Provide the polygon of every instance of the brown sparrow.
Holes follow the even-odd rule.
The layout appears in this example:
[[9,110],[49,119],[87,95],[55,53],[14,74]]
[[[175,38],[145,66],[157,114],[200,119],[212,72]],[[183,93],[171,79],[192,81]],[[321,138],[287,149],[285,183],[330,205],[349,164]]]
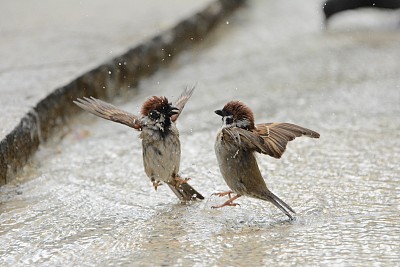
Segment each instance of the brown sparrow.
[[165,182],[181,201],[187,201],[197,199],[204,199],[204,197],[186,182],[190,179],[183,179],[178,175],[179,171],[181,151],[178,128],[177,130],[175,123],[194,90],[194,86],[190,89],[186,88],[180,96],[174,106],[170,103],[166,97],[152,96],[143,105],[141,109],[141,116],[137,116],[128,112],[122,110],[110,104],[92,97],[88,98],[78,99],[74,103],[83,109],[99,117],[126,125],[135,129],[141,131],[139,138],[142,139],[143,158],[144,168],[147,175],[153,184],[156,191],[161,182]]
[[[253,113],[246,105],[239,101],[230,101],[221,109],[214,112],[222,117],[223,125],[221,130],[218,132],[215,144],[215,151],[221,173],[226,183],[232,191],[213,194],[221,196],[229,195],[229,200],[219,206],[214,206],[211,208],[218,208],[226,206],[235,206],[240,204],[232,202],[243,195],[268,201],[272,203],[283,212],[291,219],[293,219],[289,211],[296,213],[292,208],[268,189],[259,169],[254,152],[256,152],[269,155],[276,158],[280,158],[285,151],[287,143],[295,138],[303,135],[314,138],[319,138],[320,135],[316,132],[293,124],[285,123],[273,123],[255,124]],[[236,193],[236,196],[231,197],[231,193]]]

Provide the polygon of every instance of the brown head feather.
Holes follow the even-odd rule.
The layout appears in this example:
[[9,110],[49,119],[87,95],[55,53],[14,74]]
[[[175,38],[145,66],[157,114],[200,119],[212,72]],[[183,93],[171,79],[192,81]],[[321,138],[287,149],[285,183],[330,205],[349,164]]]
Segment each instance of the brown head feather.
[[153,96],[146,100],[142,106],[141,110],[141,114],[147,117],[152,110],[156,110],[160,112],[165,113],[171,105],[171,103],[169,103],[167,98],[163,96],[161,97],[155,96]]
[[248,126],[248,130],[251,130],[255,128],[254,123],[254,117],[253,113],[249,107],[248,107],[243,103],[239,101],[230,101],[223,107],[223,111],[227,112],[233,115],[233,117],[234,121],[238,121],[247,119],[249,121],[250,125]]

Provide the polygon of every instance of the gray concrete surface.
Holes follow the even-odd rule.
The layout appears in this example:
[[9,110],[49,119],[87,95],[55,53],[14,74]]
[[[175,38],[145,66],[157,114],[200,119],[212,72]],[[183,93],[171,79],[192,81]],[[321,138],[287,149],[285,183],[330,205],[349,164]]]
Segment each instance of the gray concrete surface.
[[55,89],[68,83],[78,76],[114,57],[124,52],[130,48],[172,26],[180,20],[205,6],[210,0],[166,1],[155,0],[143,1],[136,1],[122,0],[117,2],[102,0],[92,0],[86,1],[70,0],[54,1],[47,0],[39,2],[23,1],[6,1],[1,4],[0,15],[0,107],[0,141],[13,130],[28,111]]
[[[19,25],[20,21],[10,19],[5,25],[10,25],[6,30],[16,28],[5,32],[10,34],[9,40],[16,40],[16,47],[21,48],[21,53],[10,54],[9,59],[10,69],[5,69],[2,82],[8,84],[3,95],[4,107],[2,111],[10,114],[2,116],[6,127],[0,143],[0,185],[10,180],[13,176],[25,163],[41,142],[47,140],[57,126],[64,126],[66,120],[79,110],[76,106],[72,104],[72,100],[87,95],[96,96],[105,99],[111,98],[122,90],[128,90],[135,87],[142,77],[150,74],[169,61],[183,49],[202,40],[211,29],[243,1],[239,0],[232,1],[218,0],[208,3],[197,13],[199,2],[193,3],[168,2],[165,8],[161,2],[147,2],[142,6],[137,3],[124,4],[118,3],[110,7],[105,3],[88,4],[70,3],[55,7],[51,3],[43,4],[38,14],[28,12],[36,8],[23,5],[19,7],[27,12],[26,20],[32,22]],[[11,33],[16,33],[28,26],[34,25],[33,30],[28,27],[25,35],[18,35],[13,39]],[[99,16],[106,10],[114,15],[108,16]],[[21,55],[21,62],[12,56]],[[7,51],[7,45],[13,47],[5,41],[6,47],[2,51]],[[130,8],[134,9],[138,14],[130,12]],[[171,28],[175,20],[180,21]],[[92,49],[97,53],[86,53]],[[40,16],[42,11],[48,16]],[[184,13],[189,17],[183,20]],[[129,49],[125,54],[120,51]],[[60,12],[51,12],[54,8]],[[136,25],[129,28],[129,23]],[[29,57],[24,55],[30,51]],[[56,18],[61,17],[61,23]],[[62,18],[68,18],[65,23]],[[14,3],[13,8],[17,10]]]

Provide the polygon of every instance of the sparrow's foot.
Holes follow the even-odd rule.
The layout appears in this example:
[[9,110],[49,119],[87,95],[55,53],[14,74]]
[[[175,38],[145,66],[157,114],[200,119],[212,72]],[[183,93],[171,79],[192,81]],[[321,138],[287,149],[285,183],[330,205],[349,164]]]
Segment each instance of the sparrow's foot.
[[227,201],[221,205],[215,206],[210,207],[214,209],[218,208],[221,208],[227,206],[239,206],[241,205],[237,203],[233,203],[233,201],[242,196],[238,194],[238,195],[235,196],[231,198]]
[[156,192],[158,187],[159,186],[163,184],[159,181],[153,181],[152,184],[153,182],[153,186],[155,190]]
[[221,197],[228,195],[228,196],[231,200],[231,194],[235,192],[231,191],[227,191],[225,192],[213,193],[212,196],[216,196]]
[[186,178],[182,179],[181,177],[177,176],[175,178],[175,187],[179,187],[183,184],[188,183],[188,181],[192,178]]

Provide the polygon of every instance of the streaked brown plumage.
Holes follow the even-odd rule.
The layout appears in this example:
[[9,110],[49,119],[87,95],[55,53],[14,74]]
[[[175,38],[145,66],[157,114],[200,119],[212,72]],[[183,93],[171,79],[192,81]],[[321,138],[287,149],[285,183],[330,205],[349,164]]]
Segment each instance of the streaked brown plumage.
[[[232,191],[215,194],[221,196],[228,195],[230,199],[221,205],[212,208],[217,208],[225,206],[234,206],[239,205],[232,202],[241,196],[244,195],[268,201],[275,205],[291,219],[293,218],[289,211],[295,213],[293,209],[269,190],[260,172],[254,153],[255,152],[269,155],[276,158],[280,158],[284,152],[288,142],[293,140],[297,137],[304,136],[315,138],[319,138],[320,135],[316,132],[290,123],[271,123],[255,124],[253,112],[245,105],[239,101],[231,101],[226,104],[222,110],[216,110],[215,113],[222,116],[223,124],[222,129],[218,132],[215,144],[215,150],[221,173],[225,181]],[[236,196],[231,197],[231,193],[236,193]]]
[[180,155],[181,151],[178,131],[175,124],[185,105],[194,91],[194,87],[185,90],[178,99],[174,106],[164,96],[160,97],[156,96],[150,97],[143,105],[141,109],[141,116],[137,116],[116,107],[110,104],[92,97],[90,98],[77,99],[74,103],[83,109],[93,114],[102,118],[126,125],[137,130],[141,131],[140,137],[142,140],[144,170],[152,182],[156,190],[161,181],[167,184],[179,199],[183,201],[187,201],[195,199],[204,199],[204,197],[186,182],[189,179],[182,179],[179,175]]

